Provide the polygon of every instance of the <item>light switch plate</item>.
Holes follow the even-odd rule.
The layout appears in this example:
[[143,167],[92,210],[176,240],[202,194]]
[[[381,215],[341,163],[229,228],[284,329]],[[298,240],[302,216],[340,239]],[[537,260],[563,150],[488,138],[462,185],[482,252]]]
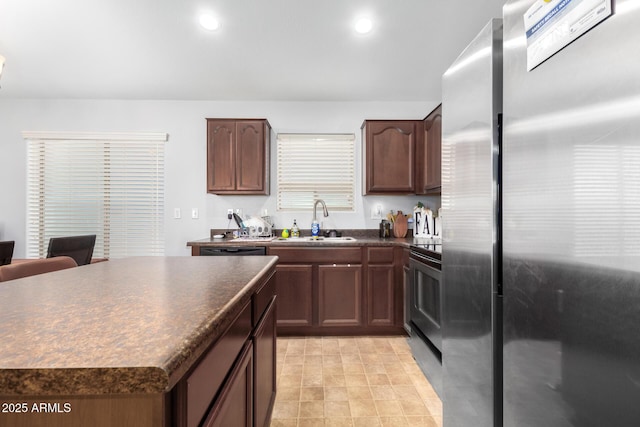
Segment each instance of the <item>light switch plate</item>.
[[198,219],[199,217],[199,213],[198,208],[192,208],[191,217],[193,219]]
[[175,219],[180,219],[181,217],[181,209],[179,208],[174,208],[174,212],[173,217]]

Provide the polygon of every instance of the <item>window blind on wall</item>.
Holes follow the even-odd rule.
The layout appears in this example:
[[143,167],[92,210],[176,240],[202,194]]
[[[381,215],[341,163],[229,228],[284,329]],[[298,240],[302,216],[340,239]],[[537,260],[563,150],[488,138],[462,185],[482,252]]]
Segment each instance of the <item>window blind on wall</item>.
[[277,134],[277,210],[282,211],[298,211],[311,210],[315,199],[323,199],[330,211],[354,211],[355,179],[355,136],[351,134]]
[[141,255],[164,255],[164,146],[168,134],[160,133],[108,134],[91,134],[36,132],[24,132],[23,137],[27,140],[28,150],[27,205],[27,257],[45,257],[50,237],[97,234],[94,257],[118,258]]

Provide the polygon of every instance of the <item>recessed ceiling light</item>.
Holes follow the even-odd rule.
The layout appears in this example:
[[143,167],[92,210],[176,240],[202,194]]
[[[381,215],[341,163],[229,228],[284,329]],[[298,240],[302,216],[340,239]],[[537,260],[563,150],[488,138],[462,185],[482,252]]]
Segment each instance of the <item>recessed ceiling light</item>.
[[219,22],[213,15],[207,14],[202,14],[199,19],[200,25],[207,30],[211,31],[215,31],[216,30],[220,27],[220,23]]
[[355,26],[355,31],[360,34],[364,34],[369,33],[372,29],[373,24],[371,20],[368,18],[360,18],[356,21]]

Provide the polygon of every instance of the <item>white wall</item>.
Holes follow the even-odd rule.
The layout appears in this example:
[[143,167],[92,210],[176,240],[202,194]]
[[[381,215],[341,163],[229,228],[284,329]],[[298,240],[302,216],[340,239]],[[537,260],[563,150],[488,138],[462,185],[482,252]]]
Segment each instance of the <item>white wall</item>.
[[[227,228],[226,209],[241,208],[245,214],[259,214],[264,208],[274,217],[276,228],[289,227],[295,217],[302,228],[310,228],[312,211],[290,214],[276,213],[275,186],[275,146],[272,146],[272,175],[271,196],[219,196],[206,194],[206,118],[267,118],[273,127],[274,134],[281,132],[296,132],[355,133],[358,149],[356,207],[355,213],[331,213],[325,226],[335,228],[376,228],[380,220],[369,220],[371,207],[381,203],[385,212],[391,209],[409,212],[418,200],[433,208],[439,206],[439,197],[395,196],[362,196],[360,127],[364,119],[422,119],[436,106],[439,102],[370,102],[366,103],[288,102],[142,101],[113,100],[20,100],[0,99],[0,239],[16,241],[15,257],[23,257],[25,253],[26,159],[26,145],[21,135],[22,131],[166,132],[170,135],[166,147],[165,172],[165,234],[167,255],[190,255],[185,242],[207,237],[211,228]],[[190,219],[191,208],[198,208],[200,216],[198,220]],[[182,219],[173,219],[173,210],[178,207],[182,209]]]

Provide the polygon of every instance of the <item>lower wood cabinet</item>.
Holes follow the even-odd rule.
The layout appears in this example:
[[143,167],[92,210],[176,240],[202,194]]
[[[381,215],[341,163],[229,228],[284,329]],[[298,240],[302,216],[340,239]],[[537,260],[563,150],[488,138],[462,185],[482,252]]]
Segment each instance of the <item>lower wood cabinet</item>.
[[332,264],[332,265],[318,265],[318,305],[319,325],[323,327],[330,326],[362,326],[362,265],[344,265]]
[[231,426],[244,427],[253,427],[253,389],[254,385],[253,380],[253,345],[249,340],[244,347],[235,366],[203,424],[204,427],[227,427]]
[[227,329],[178,383],[170,393],[172,418],[170,425],[180,427],[226,427],[230,426],[247,427],[269,427],[276,393],[276,281],[274,271],[260,288],[252,295],[251,302],[246,304]]
[[312,304],[313,300],[313,266],[309,264],[291,265],[293,264],[279,264],[276,268],[276,292],[278,296],[278,311],[277,322],[278,326],[305,327],[310,327],[313,323],[312,312],[313,308]]
[[254,413],[255,426],[269,426],[276,394],[276,299],[274,296],[266,311],[257,326],[253,336],[253,341],[254,357],[253,361],[254,367],[254,385],[253,389]]
[[276,291],[278,298],[277,326],[279,335],[352,335],[375,334],[403,334],[402,323],[402,291],[398,264],[394,246],[372,247],[367,246],[331,247],[326,246],[321,248],[291,247],[268,247],[268,255],[278,255],[280,259],[276,269]]

